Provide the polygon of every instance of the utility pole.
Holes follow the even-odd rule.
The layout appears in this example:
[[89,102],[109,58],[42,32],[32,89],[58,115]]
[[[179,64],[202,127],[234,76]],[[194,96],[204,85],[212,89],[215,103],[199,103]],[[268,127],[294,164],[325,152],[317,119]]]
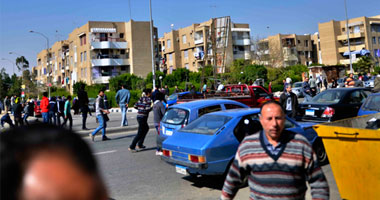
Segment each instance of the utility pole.
[[350,73],[353,73],[352,62],[352,57],[350,47],[349,29],[348,22],[347,8],[346,4],[346,0],[344,0],[345,9],[346,21],[346,31],[347,35],[348,47],[349,54],[350,68]]
[[152,67],[153,85],[153,90],[155,87],[155,69],[154,54],[153,37],[153,26],[152,13],[152,9],[151,0],[149,0],[150,6],[150,29],[151,45]]

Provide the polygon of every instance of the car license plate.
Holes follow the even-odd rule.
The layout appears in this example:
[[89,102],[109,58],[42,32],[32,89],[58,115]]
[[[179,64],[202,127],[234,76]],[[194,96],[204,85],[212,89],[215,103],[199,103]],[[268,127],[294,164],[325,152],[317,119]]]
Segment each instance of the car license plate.
[[166,129],[165,134],[165,135],[170,136],[172,136],[173,132],[173,130],[171,129]]
[[180,174],[187,175],[188,175],[186,168],[186,167],[181,166],[179,165],[174,166],[176,167],[176,172]]
[[305,111],[305,115],[312,116],[316,115],[315,114],[315,110],[310,109],[306,109]]

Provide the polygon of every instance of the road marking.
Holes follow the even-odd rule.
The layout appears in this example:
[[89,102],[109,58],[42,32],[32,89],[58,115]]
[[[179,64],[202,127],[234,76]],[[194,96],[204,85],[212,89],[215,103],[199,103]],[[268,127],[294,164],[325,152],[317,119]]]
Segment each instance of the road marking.
[[110,150],[112,151],[107,151],[95,153],[92,155],[99,155],[111,153],[117,152],[117,150]]

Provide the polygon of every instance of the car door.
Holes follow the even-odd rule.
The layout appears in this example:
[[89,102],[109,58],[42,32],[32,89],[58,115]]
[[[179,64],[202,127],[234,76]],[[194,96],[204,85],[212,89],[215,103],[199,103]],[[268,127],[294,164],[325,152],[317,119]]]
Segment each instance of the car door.
[[344,110],[345,115],[344,118],[354,117],[357,116],[358,110],[359,112],[360,107],[364,101],[366,97],[361,90],[355,90],[350,93],[349,93],[346,100],[348,106]]

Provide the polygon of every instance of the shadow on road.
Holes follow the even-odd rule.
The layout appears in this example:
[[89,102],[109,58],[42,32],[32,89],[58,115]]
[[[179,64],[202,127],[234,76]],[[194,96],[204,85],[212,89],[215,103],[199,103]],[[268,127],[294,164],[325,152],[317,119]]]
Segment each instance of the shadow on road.
[[117,140],[127,138],[131,138],[132,136],[132,138],[136,136],[136,134],[132,134],[134,135],[129,135],[116,137],[112,137],[112,140]]
[[194,186],[199,188],[208,187],[206,188],[221,190],[223,186],[224,182],[224,176],[202,176],[198,177],[192,176],[187,176],[182,178],[193,183],[192,186]]

